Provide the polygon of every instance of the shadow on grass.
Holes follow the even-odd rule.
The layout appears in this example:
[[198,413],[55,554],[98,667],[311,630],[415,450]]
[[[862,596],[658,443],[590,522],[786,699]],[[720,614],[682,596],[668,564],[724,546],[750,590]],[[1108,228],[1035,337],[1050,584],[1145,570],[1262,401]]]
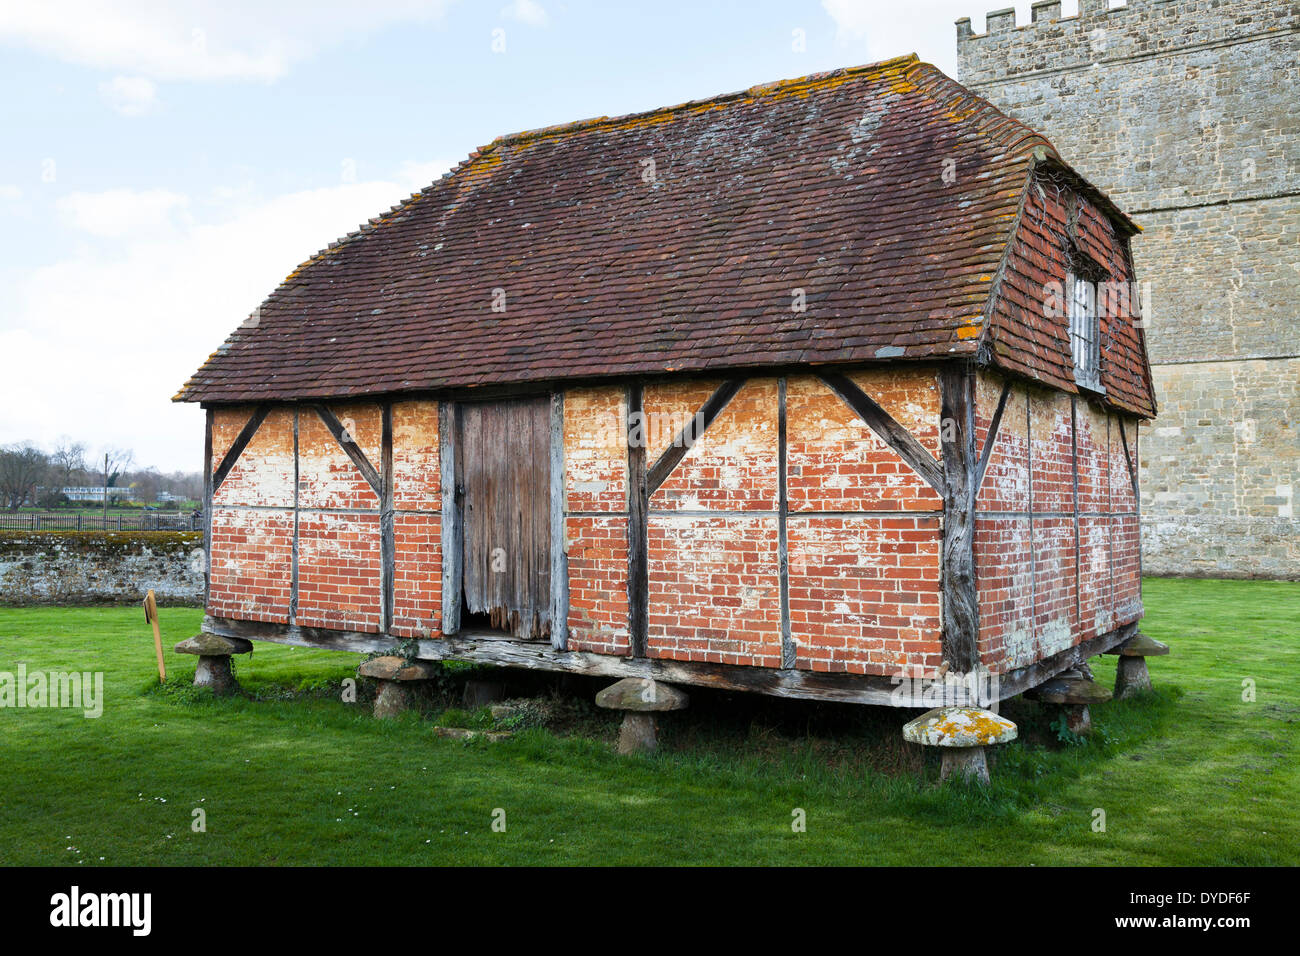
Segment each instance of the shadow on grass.
[[[370,717],[375,683],[359,678],[355,703],[344,703],[339,692],[344,678],[356,676],[344,665],[303,676],[283,667],[243,681],[243,693],[218,699],[208,689],[192,687],[192,672],[178,672],[164,686],[152,680],[141,693],[169,707],[351,728],[352,732],[410,738],[412,746],[427,746],[435,726],[515,731],[508,741],[467,740],[444,744],[541,765],[561,765],[621,776],[651,773],[677,780],[707,780],[710,786],[806,800],[809,795],[887,805],[892,812],[925,814],[936,826],[1011,817],[1032,806],[1048,806],[1066,784],[1119,766],[1127,754],[1168,733],[1183,691],[1176,685],[1092,708],[1094,733],[1081,739],[1057,731],[1058,708],[1018,698],[1003,702],[1001,711],[1019,727],[1019,740],[990,750],[992,786],[982,787],[955,780],[938,787],[940,753],[902,741],[901,727],[919,711],[793,700],[692,688],[690,709],[659,718],[661,750],[653,756],[619,757],[613,750],[620,715],[595,708],[591,700],[608,679],[567,677],[489,668],[449,668],[421,691],[411,712],[380,722]],[[459,704],[466,679],[490,678],[541,703],[534,718],[512,724],[494,717],[488,708],[465,709]]]

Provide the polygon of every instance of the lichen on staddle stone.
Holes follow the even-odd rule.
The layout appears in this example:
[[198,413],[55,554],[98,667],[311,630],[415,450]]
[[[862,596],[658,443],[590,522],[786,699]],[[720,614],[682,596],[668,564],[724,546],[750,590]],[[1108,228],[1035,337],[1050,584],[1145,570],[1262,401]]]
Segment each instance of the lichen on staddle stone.
[[906,741],[929,746],[954,747],[975,747],[1009,742],[1017,738],[1018,732],[1016,725],[1007,718],[979,708],[948,707],[934,709],[907,723],[902,730]]

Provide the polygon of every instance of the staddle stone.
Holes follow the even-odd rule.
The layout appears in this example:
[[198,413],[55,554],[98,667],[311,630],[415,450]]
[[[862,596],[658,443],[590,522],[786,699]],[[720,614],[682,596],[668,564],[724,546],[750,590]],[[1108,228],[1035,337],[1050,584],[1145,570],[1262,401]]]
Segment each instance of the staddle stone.
[[955,775],[964,779],[987,785],[990,781],[984,747],[969,747],[944,750],[942,756],[940,779],[941,783]]
[[378,690],[375,701],[373,713],[376,718],[389,718],[405,712],[410,708],[411,698],[408,689],[400,681],[380,679],[378,683]]
[[174,650],[178,653],[214,657],[251,653],[253,649],[251,642],[242,638],[226,637],[208,633],[201,633],[175,644]]
[[619,754],[654,753],[657,749],[657,730],[655,713],[649,712],[626,711],[619,733],[618,750]]
[[1169,645],[1151,638],[1139,632],[1107,653],[1125,657],[1167,656],[1170,652]]
[[1117,668],[1114,695],[1115,699],[1124,699],[1132,696],[1140,692],[1151,690],[1151,684],[1145,657],[1141,656],[1121,656],[1117,663]]
[[431,679],[436,673],[435,667],[427,662],[407,659],[396,655],[388,655],[369,659],[362,662],[358,669],[359,675],[386,681],[414,681]]
[[1059,675],[1049,679],[1028,692],[1026,696],[1045,703],[1086,706],[1106,702],[1112,699],[1111,691],[1092,680],[1082,677]]
[[1017,739],[1017,726],[1006,718],[983,709],[967,707],[945,707],[934,709],[907,723],[903,731],[906,740],[926,746],[943,747],[940,779],[941,783],[954,775],[984,784],[990,782],[984,747]]
[[216,696],[228,696],[238,692],[239,686],[232,671],[230,655],[211,656],[201,655],[197,663],[194,681],[195,687],[210,687]]
[[688,696],[680,690],[668,684],[661,683],[648,678],[625,678],[599,692],[594,703],[600,708],[637,712],[661,712],[685,709],[688,704]]
[[906,724],[903,731],[906,740],[923,745],[953,748],[962,748],[1006,743],[1016,739],[1018,732],[1015,723],[1006,718],[983,709],[966,707],[945,707],[931,710]]

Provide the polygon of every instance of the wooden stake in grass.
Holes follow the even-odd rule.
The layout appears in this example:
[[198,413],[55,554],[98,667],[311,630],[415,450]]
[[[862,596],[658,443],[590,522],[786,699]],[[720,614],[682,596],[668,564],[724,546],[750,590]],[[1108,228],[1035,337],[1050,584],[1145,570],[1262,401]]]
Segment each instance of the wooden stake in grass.
[[162,649],[156,602],[154,592],[150,588],[144,600],[144,609],[147,622],[152,625],[160,682],[165,682],[166,678],[165,667]]

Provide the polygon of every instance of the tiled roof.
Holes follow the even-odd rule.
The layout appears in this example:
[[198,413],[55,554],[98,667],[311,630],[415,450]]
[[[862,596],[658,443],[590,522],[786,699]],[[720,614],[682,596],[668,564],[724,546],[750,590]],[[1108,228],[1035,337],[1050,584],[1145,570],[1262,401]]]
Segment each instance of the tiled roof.
[[[919,359],[975,353],[998,269],[1032,168],[1034,148],[1051,144],[915,56],[770,85],[623,118],[602,118],[499,138],[430,186],[302,264],[190,379],[177,400],[215,402],[319,399],[540,381],[818,363]],[[803,290],[804,310],[796,309],[795,290]]]

